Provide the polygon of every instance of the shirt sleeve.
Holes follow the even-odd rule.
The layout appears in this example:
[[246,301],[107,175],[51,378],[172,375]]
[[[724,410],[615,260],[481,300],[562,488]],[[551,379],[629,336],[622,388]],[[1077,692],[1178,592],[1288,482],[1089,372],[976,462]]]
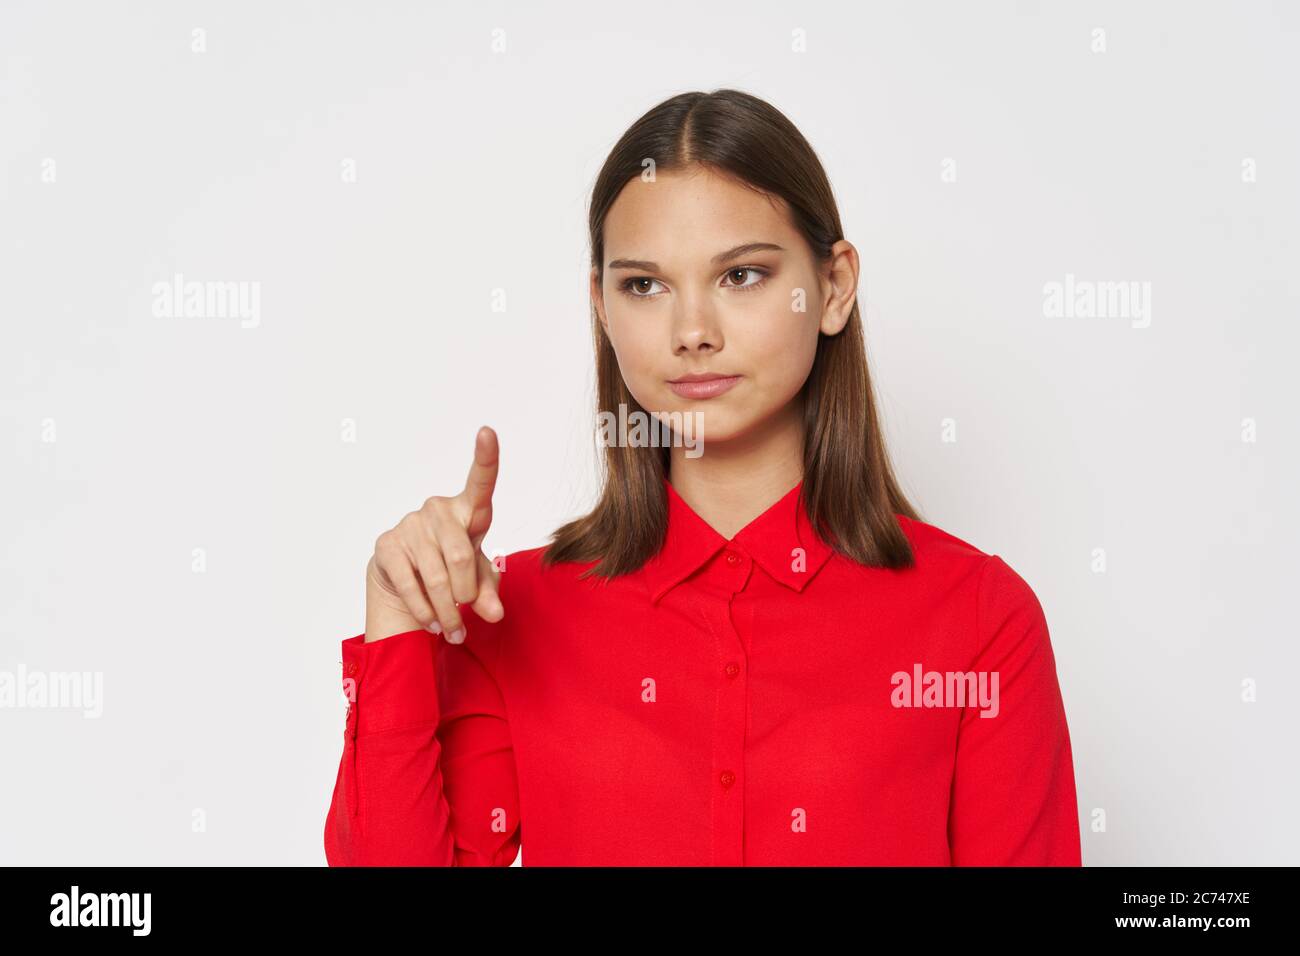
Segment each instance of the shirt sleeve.
[[468,605],[461,605],[467,636],[459,646],[425,630],[410,631],[366,644],[363,633],[342,641],[344,691],[350,701],[345,726],[343,751],[324,830],[325,853],[329,866],[512,866],[520,847],[521,833],[514,752],[503,697],[494,673],[506,619],[494,623],[481,620]]
[[1071,746],[1047,623],[1039,601],[1026,582],[997,555],[986,556],[977,589],[976,608],[978,647],[972,671],[985,674],[996,708],[967,704],[960,720],[948,826],[951,864],[971,866],[1081,866],[1080,832]]

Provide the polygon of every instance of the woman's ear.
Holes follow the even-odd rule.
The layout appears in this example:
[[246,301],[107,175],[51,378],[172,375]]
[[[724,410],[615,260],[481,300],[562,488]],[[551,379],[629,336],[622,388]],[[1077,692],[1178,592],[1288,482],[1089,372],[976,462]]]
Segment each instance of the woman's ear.
[[590,276],[590,297],[600,323],[608,336],[608,326],[604,308],[602,284],[598,270],[593,265]]
[[824,277],[829,288],[822,312],[820,331],[828,335],[838,334],[848,322],[856,299],[859,273],[859,258],[855,247],[847,240],[836,241],[831,250],[832,254],[828,267],[828,274]]

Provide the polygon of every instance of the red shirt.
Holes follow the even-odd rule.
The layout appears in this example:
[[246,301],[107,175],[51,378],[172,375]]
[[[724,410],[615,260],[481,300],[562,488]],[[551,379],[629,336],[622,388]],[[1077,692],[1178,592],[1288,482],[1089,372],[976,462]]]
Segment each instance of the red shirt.
[[500,585],[504,620],[488,623],[463,604],[467,639],[458,646],[421,629],[369,643],[360,635],[342,641],[344,685],[352,688],[341,760],[323,835],[329,865],[512,865],[521,846],[524,865],[1080,865],[1080,835],[1070,740],[1044,613],[1029,585],[1004,562],[929,524],[897,516],[914,549],[916,566],[900,571],[865,567],[832,551],[811,529],[795,488],[728,541],[699,517],[665,480],[670,517],[664,548],[638,572],[607,582],[577,577],[589,564],[568,563],[542,569],[542,547],[508,554]]

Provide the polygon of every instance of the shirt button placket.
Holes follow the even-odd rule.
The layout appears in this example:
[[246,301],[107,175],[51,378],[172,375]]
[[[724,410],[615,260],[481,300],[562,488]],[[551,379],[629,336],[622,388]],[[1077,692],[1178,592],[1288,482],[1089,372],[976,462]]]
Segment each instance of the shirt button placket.
[[724,644],[719,649],[721,663],[717,689],[718,699],[716,733],[714,744],[715,764],[714,789],[714,864],[721,866],[743,866],[744,798],[744,747],[748,708],[744,642],[735,625],[734,604],[744,592],[751,574],[751,559],[741,551],[729,548],[721,555],[732,597],[722,608],[723,627],[719,629]]

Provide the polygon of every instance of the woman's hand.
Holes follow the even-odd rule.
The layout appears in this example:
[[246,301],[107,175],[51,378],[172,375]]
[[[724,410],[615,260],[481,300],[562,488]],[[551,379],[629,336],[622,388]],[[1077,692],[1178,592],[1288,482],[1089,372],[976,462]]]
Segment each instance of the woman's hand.
[[499,451],[495,431],[484,425],[477,433],[474,457],[464,490],[452,497],[435,496],[426,500],[419,510],[407,514],[396,526],[380,535],[366,569],[366,643],[424,627],[441,634],[451,643],[462,643],[466,634],[457,604],[469,603],[481,618],[494,622],[504,618],[504,609],[498,594],[499,575],[480,547],[492,520],[492,494],[498,473]]

